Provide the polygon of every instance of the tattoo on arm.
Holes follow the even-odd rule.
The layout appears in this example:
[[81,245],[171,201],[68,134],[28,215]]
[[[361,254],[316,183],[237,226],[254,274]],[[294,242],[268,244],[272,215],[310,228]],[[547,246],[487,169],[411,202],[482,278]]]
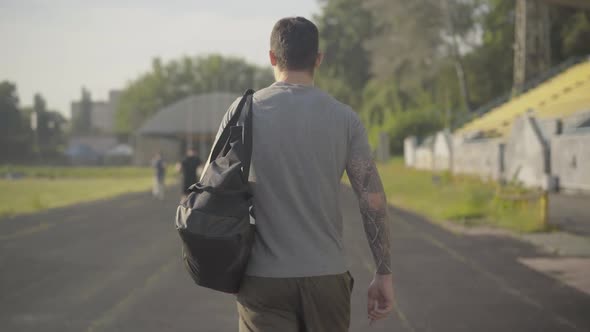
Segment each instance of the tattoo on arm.
[[391,265],[391,252],[390,243],[389,224],[387,212],[387,202],[382,183],[375,165],[374,161],[368,158],[356,158],[352,157],[347,164],[346,170],[352,186],[359,200],[360,211],[362,216],[364,229],[367,236],[370,248],[373,254],[378,274],[388,274],[392,272]]

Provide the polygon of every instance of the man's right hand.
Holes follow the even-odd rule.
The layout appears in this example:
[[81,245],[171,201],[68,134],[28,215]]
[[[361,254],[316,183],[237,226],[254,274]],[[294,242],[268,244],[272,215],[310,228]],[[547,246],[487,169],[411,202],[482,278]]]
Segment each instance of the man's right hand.
[[368,289],[368,316],[371,322],[373,321],[385,318],[393,310],[394,302],[393,279],[392,274],[376,274]]

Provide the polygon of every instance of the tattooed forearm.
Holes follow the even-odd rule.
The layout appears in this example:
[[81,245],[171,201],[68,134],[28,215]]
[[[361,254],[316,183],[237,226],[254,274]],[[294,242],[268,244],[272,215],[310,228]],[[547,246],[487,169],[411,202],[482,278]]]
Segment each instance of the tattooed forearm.
[[374,162],[370,159],[357,159],[353,158],[348,162],[346,170],[352,186],[358,198],[364,227],[375,262],[378,274],[388,274],[392,272],[391,267],[391,253],[390,244],[389,223],[387,213],[387,203],[386,198],[380,178]]

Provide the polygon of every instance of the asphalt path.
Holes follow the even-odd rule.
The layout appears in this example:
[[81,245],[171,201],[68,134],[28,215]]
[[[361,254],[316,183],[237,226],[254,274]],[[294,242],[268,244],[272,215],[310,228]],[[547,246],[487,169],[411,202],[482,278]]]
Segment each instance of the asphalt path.
[[[233,297],[195,286],[182,267],[180,256],[180,242],[173,225],[176,197],[169,197],[163,201],[153,201],[146,192],[23,216],[0,220],[0,331],[237,331],[237,319]],[[392,208],[392,231],[393,263],[397,306],[393,316],[370,327],[366,318],[366,290],[371,278],[372,264],[354,195],[345,187],[342,194],[346,249],[349,267],[356,281],[353,294],[351,331],[590,331],[590,297],[551,278],[530,269],[518,262],[519,258],[547,256],[529,245],[511,239],[489,236],[461,236],[450,233],[413,214]]]
[[590,207],[588,203],[590,200],[590,195],[555,193],[550,195],[549,200],[549,223],[566,232],[584,236],[590,236]]

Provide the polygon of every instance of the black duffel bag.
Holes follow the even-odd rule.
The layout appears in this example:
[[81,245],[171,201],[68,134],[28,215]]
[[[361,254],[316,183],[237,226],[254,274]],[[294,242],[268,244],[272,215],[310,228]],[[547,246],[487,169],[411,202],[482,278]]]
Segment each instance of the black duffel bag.
[[[177,207],[176,226],[183,243],[183,258],[186,269],[198,285],[227,293],[237,293],[247,265],[254,238],[255,226],[250,220],[252,204],[252,193],[248,184],[252,147],[252,90],[247,90],[243,96],[233,114],[214,145],[209,159],[210,163],[206,166],[200,181],[189,188],[189,196]],[[244,110],[242,125],[238,125],[243,108]]]

